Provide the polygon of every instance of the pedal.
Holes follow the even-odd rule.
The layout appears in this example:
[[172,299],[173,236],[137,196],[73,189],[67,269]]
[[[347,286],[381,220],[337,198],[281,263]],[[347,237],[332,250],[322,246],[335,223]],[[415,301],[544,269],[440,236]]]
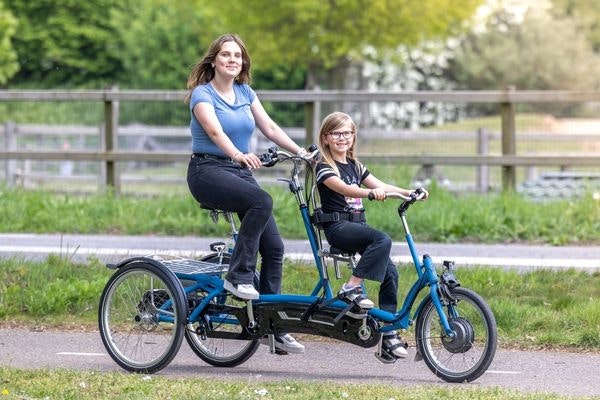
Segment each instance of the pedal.
[[367,318],[368,314],[366,311],[360,313],[348,312],[344,315],[346,315],[350,317],[358,320],[362,320]]
[[289,353],[285,351],[276,348],[275,343],[275,336],[272,334],[268,334],[267,337],[268,345],[270,353],[273,354],[282,356],[283,355],[288,355]]
[[381,362],[385,364],[392,364],[396,362],[397,360],[397,358],[396,357],[385,354],[381,354],[379,351],[374,353],[375,358]]

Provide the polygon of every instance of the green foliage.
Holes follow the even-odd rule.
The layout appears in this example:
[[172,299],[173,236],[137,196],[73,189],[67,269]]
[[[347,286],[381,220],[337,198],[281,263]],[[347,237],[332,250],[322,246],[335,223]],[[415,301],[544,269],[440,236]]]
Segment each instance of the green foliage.
[[574,90],[597,90],[600,75],[599,56],[593,52],[592,48],[585,36],[577,27],[573,19],[555,19],[539,11],[527,13],[523,22],[515,22],[507,12],[501,11],[491,17],[483,33],[471,32],[455,50],[447,70],[447,75],[461,89],[503,89],[509,85],[514,85],[519,89],[547,90],[551,89]]
[[[570,201],[565,200],[542,203],[532,202],[515,193],[491,194],[484,197],[475,194],[456,196],[434,185],[429,188],[430,198],[411,207],[407,216],[416,241],[447,242],[467,241],[489,243],[532,242],[558,245],[582,243],[597,243],[600,226],[600,203],[589,195],[581,199]],[[60,195],[41,190],[33,191],[19,189],[11,190],[5,188],[0,190],[0,232],[51,232],[189,235],[212,236],[227,233],[226,223],[212,224],[207,212],[199,208],[191,195],[170,194],[147,198],[128,196],[115,197],[110,193],[101,193],[84,197],[71,194]],[[274,214],[283,236],[289,238],[304,238],[306,234],[294,198],[286,189],[279,185],[266,188],[273,197],[275,206]],[[370,225],[388,232],[394,240],[403,240],[404,234],[397,215],[398,201],[388,200],[384,202],[366,202],[367,216]],[[388,175],[381,169],[376,174],[385,179]],[[387,179],[403,186],[403,179]]]
[[254,60],[261,65],[269,64],[275,59],[279,62],[304,68],[315,74],[317,70],[331,70],[349,63],[369,59],[378,59],[390,51],[394,51],[400,44],[413,45],[427,39],[445,37],[461,26],[462,21],[470,17],[481,1],[477,0],[462,1],[459,6],[451,0],[431,0],[416,2],[401,0],[354,1],[340,0],[325,2],[318,0],[293,1],[253,0],[240,7],[236,2],[224,2],[221,6],[223,14],[227,16],[227,27],[233,28],[242,36],[253,51]]
[[[542,270],[524,273],[509,270],[482,268],[461,270],[459,276],[462,283],[477,290],[488,302],[493,310],[497,321],[500,339],[505,343],[518,343],[525,347],[575,347],[583,349],[597,349],[600,342],[598,334],[600,330],[600,304],[599,300],[600,274],[573,270],[556,271]],[[585,321],[580,330],[579,324]]]
[[92,2],[83,2],[75,0],[42,0],[33,2],[26,0],[4,0],[6,7],[20,20],[13,42],[21,69],[10,83],[23,87],[81,87],[94,88],[114,83],[123,70],[119,53],[123,50],[119,36],[114,36],[113,17],[127,7],[127,2],[120,0],[99,0]]
[[554,6],[551,11],[558,16],[563,17],[572,17],[577,21],[577,25],[580,30],[585,33],[588,39],[596,52],[600,51],[600,24],[597,23],[600,18],[600,3],[596,1],[582,0],[551,0],[551,2]]
[[129,13],[119,15],[116,21],[118,35],[122,37],[126,50],[121,56],[126,71],[123,82],[123,88],[134,89],[185,89],[186,81],[191,67],[202,55],[219,31],[210,14],[211,7],[193,6],[187,2],[175,2],[167,0],[143,0]]
[[217,226],[211,223],[208,213],[201,211],[191,196],[168,195],[155,198],[116,197],[109,193],[101,193],[87,197],[82,197],[75,195],[55,195],[42,191],[1,190],[0,195],[0,211],[2,230],[8,232],[30,231],[35,232],[113,233],[118,234],[140,234],[152,232],[167,235],[176,235],[184,232],[210,235],[225,233],[225,226]]
[[89,265],[76,265],[69,261],[68,254],[49,256],[46,262],[42,264],[17,259],[1,260],[2,280],[0,284],[0,319],[13,318],[20,315],[28,320],[42,320],[58,316],[69,317],[69,319],[58,323],[73,323],[73,317],[81,322],[92,321],[100,294],[110,274],[110,270],[92,259]]
[[11,41],[16,32],[17,20],[9,10],[8,11],[2,2],[0,3],[0,85],[4,84],[19,70],[19,66],[17,62],[17,54],[11,44]]

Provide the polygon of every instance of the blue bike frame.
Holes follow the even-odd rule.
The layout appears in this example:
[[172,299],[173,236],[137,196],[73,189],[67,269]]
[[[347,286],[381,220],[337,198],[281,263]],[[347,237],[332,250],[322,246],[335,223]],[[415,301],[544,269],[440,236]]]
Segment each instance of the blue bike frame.
[[[439,315],[440,321],[447,335],[455,336],[449,325],[438,290],[438,277],[431,258],[426,254],[421,263],[403,211],[398,211],[406,234],[405,237],[418,277],[407,294],[400,310],[395,313],[391,313],[377,308],[369,310],[368,314],[377,320],[387,323],[380,328],[380,333],[400,329],[407,329],[413,320],[417,318],[427,298],[423,299],[411,319],[410,312],[420,291],[429,285],[429,295]],[[260,295],[259,300],[254,300],[252,304],[269,303],[297,303],[310,305],[314,303],[320,298],[327,300],[334,298],[333,292],[320,253],[320,244],[311,221],[308,204],[307,206],[297,175],[296,166],[292,178],[289,182],[289,189],[295,195],[319,276],[319,280],[310,295],[284,294],[276,294]],[[186,295],[201,290],[207,294],[199,305],[194,308],[188,318],[189,322],[197,321],[201,313],[208,304],[216,298],[223,295],[223,280],[216,275],[206,274],[190,274],[174,273],[181,280],[188,280],[196,283],[184,288]],[[329,305],[341,310],[348,306],[345,302],[338,300]],[[232,322],[226,315],[216,319],[213,315],[210,321],[223,323]],[[168,321],[173,319],[165,313],[160,320]],[[168,310],[171,302],[169,301],[161,307]],[[451,315],[455,314],[450,310]]]

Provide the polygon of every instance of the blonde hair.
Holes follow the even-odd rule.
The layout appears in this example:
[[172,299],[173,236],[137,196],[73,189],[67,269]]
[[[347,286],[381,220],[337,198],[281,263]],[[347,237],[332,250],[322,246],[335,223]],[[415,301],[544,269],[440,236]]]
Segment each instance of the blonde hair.
[[318,145],[322,161],[330,165],[339,177],[340,173],[335,162],[330,149],[325,142],[325,138],[327,134],[340,128],[345,125],[350,124],[351,128],[355,135],[355,137],[350,148],[347,152],[347,159],[353,160],[358,165],[358,161],[355,152],[356,136],[357,134],[356,125],[352,119],[348,114],[341,112],[333,112],[325,117],[322,122],[319,132]]
[[251,65],[251,60],[244,43],[240,37],[235,34],[224,34],[214,40],[205,54],[192,68],[187,81],[187,89],[189,89],[184,101],[189,102],[192,90],[197,86],[201,84],[205,84],[211,81],[215,75],[213,64],[224,43],[232,41],[236,43],[240,47],[242,54],[242,66],[240,74],[235,79],[236,82],[241,84],[245,83],[250,85],[251,81],[250,69]]

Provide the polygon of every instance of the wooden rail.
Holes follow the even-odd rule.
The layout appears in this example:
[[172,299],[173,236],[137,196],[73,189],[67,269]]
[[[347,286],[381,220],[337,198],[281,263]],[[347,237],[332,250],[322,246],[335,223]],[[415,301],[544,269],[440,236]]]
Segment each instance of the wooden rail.
[[[515,105],[519,103],[600,102],[600,92],[534,91],[519,91],[509,88],[501,91],[465,91],[423,92],[411,91],[401,92],[385,91],[381,92],[320,90],[316,91],[256,91],[262,101],[303,103],[305,107],[305,125],[303,129],[306,142],[312,143],[320,122],[319,110],[321,102],[397,102],[498,103],[501,117],[501,155],[486,155],[476,156],[464,155],[442,156],[429,155],[409,156],[402,155],[385,157],[396,163],[434,165],[501,166],[503,189],[513,189],[516,183],[516,166],[600,166],[600,157],[594,154],[584,155],[568,155],[562,154],[538,156],[516,155]],[[125,134],[119,126],[119,103],[126,101],[162,101],[183,102],[186,91],[127,90],[108,89],[95,91],[73,90],[0,90],[0,101],[84,101],[104,103],[104,116],[102,146],[96,151],[36,151],[8,150],[0,151],[0,159],[11,160],[51,160],[96,161],[103,162],[106,173],[106,184],[119,192],[119,181],[114,163],[129,161],[179,162],[188,160],[189,153],[146,152],[127,152],[118,150],[117,135]],[[10,137],[5,127],[5,147],[14,144],[14,137]],[[369,160],[373,157],[362,157]]]

